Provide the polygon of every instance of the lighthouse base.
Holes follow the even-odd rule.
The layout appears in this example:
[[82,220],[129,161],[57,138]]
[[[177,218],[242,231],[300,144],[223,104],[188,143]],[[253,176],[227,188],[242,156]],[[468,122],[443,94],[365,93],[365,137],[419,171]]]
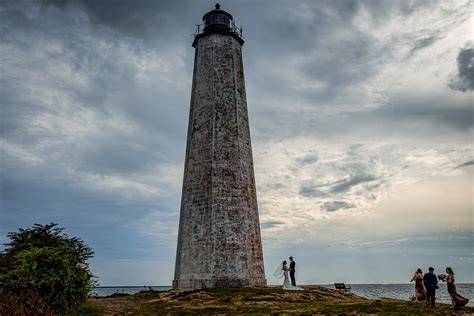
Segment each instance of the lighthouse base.
[[178,289],[191,289],[214,288],[235,288],[247,286],[258,286],[263,287],[267,285],[266,279],[245,279],[225,278],[220,279],[185,279],[173,280],[173,288]]

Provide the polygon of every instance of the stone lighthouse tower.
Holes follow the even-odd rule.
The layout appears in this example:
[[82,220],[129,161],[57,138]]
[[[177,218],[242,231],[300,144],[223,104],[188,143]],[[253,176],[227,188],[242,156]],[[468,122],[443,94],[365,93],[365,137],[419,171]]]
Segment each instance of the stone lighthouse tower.
[[199,26],[192,45],[195,49],[195,55],[184,174],[174,283],[173,288],[197,288],[238,287],[247,285],[266,286],[253,164],[241,49],[244,42],[240,31],[235,26],[232,15],[220,9],[217,3],[214,9],[203,16],[203,24]]

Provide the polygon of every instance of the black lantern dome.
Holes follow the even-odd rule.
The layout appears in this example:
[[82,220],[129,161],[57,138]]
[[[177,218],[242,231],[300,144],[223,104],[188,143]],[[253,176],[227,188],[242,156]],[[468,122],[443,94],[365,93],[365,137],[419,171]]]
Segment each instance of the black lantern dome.
[[217,27],[220,28],[231,28],[233,19],[232,15],[225,11],[220,9],[220,5],[218,2],[215,6],[215,9],[205,14],[202,19],[204,23],[204,32],[208,29]]
[[210,11],[204,15],[202,19],[203,23],[199,25],[195,34],[195,38],[192,46],[195,47],[199,38],[211,34],[215,34],[230,35],[234,37],[242,46],[244,42],[242,39],[242,28],[238,29],[235,25],[233,18],[231,14],[221,9],[219,3],[217,3],[214,10]]

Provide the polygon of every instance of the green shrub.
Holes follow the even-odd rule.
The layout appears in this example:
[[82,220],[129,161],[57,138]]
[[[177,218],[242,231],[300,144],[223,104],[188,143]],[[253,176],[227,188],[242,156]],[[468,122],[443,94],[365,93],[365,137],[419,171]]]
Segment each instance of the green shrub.
[[57,228],[55,222],[45,225],[36,224],[28,229],[21,229],[17,232],[12,232],[8,234],[10,242],[5,244],[6,248],[4,252],[0,254],[0,314],[40,314],[44,315],[59,314],[68,314],[77,311],[85,301],[94,283],[94,278],[90,271],[87,260],[91,258],[93,254],[92,250],[80,239],[62,234],[63,228]]

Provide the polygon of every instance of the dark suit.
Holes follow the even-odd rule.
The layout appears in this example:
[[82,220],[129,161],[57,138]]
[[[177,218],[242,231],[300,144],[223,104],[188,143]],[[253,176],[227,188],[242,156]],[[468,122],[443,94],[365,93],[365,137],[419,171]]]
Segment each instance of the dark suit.
[[289,267],[291,282],[293,286],[296,286],[295,275],[295,261],[291,261],[290,264],[290,269]]
[[426,273],[423,278],[425,287],[427,292],[427,300],[429,304],[433,307],[435,307],[435,297],[436,289],[438,288],[437,283],[438,283],[438,279],[436,275],[432,272],[431,271],[427,273]]

